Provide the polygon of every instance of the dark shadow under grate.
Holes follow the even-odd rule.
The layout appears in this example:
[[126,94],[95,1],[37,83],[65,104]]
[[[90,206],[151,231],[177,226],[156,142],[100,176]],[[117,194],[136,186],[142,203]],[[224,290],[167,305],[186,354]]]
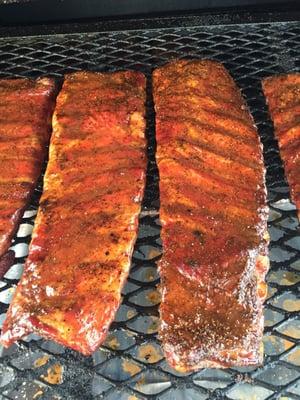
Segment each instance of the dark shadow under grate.
[[[223,62],[243,90],[263,140],[271,211],[269,227],[272,240],[270,248],[271,269],[268,275],[269,295],[265,310],[265,358],[263,367],[219,370],[204,370],[190,374],[179,374],[170,369],[165,362],[157,339],[159,294],[157,290],[158,278],[155,264],[161,253],[158,219],[157,173],[154,161],[155,144],[151,100],[148,101],[148,152],[149,160],[146,192],[140,221],[139,234],[133,258],[131,273],[124,291],[124,299],[104,345],[89,358],[33,335],[21,343],[6,350],[0,348],[0,392],[4,399],[82,399],[99,398],[123,400],[150,399],[174,400],[179,399],[200,400],[208,398],[247,399],[300,399],[300,351],[299,344],[300,320],[296,318],[300,307],[297,285],[300,280],[300,237],[295,209],[289,200],[289,194],[272,128],[260,87],[260,78],[277,73],[296,71],[299,67],[300,25],[292,22],[245,25],[177,28],[35,37],[0,39],[0,77],[51,75],[60,78],[64,73],[80,69],[107,71],[130,68],[143,71],[150,77],[152,69],[174,58],[210,58]],[[3,320],[26,255],[41,187],[23,218],[22,224],[12,246],[16,253],[16,262],[0,283],[0,324]]]

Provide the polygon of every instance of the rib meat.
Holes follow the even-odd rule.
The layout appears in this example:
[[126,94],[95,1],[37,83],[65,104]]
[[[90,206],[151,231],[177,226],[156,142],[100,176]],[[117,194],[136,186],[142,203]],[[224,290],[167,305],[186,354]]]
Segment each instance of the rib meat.
[[265,276],[268,266],[267,248],[268,244],[265,172],[262,157],[262,148],[253,121],[237,87],[228,73],[222,65],[212,61],[192,61],[183,60],[173,62],[155,70],[153,75],[154,97],[156,114],[157,159],[160,177],[160,216],[162,224],[163,256],[159,263],[162,295],[160,336],[166,357],[170,365],[180,371],[186,372],[205,367],[225,367],[257,364],[262,361],[261,341],[263,329],[262,305],[266,294]]
[[275,134],[278,141],[281,157],[282,157],[288,182],[291,190],[291,197],[298,210],[298,216],[300,220],[300,73],[292,73],[294,74],[280,75],[271,77],[264,79],[262,83],[263,89],[274,125],[275,129]]
[[43,78],[37,80],[23,79],[0,79],[0,260],[4,256],[18,227],[22,214],[30,198],[41,171],[51,130],[50,117],[54,108],[55,85],[51,79]]
[[145,78],[141,73],[128,71],[110,74],[79,72],[67,75],[58,98],[53,120],[54,131],[51,139],[49,161],[44,181],[44,192],[42,196],[25,269],[4,323],[1,341],[6,347],[31,331],[88,355],[95,350],[104,339],[120,303],[122,286],[128,274],[133,246],[136,238],[138,216],[143,192],[146,160],[145,155],[144,124]]

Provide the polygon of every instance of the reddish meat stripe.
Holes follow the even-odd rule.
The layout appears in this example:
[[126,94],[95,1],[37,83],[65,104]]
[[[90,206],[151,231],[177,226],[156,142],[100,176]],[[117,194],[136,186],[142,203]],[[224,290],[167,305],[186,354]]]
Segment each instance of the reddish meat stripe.
[[300,73],[296,73],[269,77],[262,81],[262,86],[269,108],[275,129],[275,135],[278,141],[281,157],[283,161],[287,178],[291,191],[291,197],[298,210],[298,216],[300,220]]
[[44,188],[23,275],[17,289],[3,326],[1,341],[6,347],[28,333],[33,332],[79,351],[88,356],[103,342],[121,300],[121,290],[129,271],[131,255],[136,238],[138,216],[144,188],[146,162],[144,146],[145,77],[140,73],[127,71],[110,74],[83,72],[66,75],[62,90],[59,94],[53,120],[53,134],[51,139],[49,161],[44,180]]
[[185,372],[204,367],[220,367],[250,365],[261,363],[262,359],[261,341],[263,329],[262,304],[266,294],[264,279],[268,266],[267,247],[268,243],[266,193],[264,178],[265,174],[262,158],[262,148],[252,119],[237,87],[223,66],[213,61],[189,61],[183,60],[168,64],[155,70],[153,76],[154,99],[156,116],[157,159],[160,177],[160,215],[162,226],[163,256],[159,263],[162,293],[160,337],[168,363],[177,370]]
[[12,239],[19,225],[24,209],[29,201],[34,188],[41,173],[51,129],[51,117],[54,105],[55,92],[55,85],[53,80],[46,78],[41,78],[36,80],[24,79],[0,79],[0,263],[4,266],[9,256],[4,256],[11,244]]

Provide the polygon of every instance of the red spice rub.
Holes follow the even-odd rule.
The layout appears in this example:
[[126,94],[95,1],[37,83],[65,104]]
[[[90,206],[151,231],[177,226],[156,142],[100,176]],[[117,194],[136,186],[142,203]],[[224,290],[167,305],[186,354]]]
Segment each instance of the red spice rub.
[[166,357],[170,365],[180,371],[190,371],[205,367],[223,367],[259,364],[262,360],[263,304],[266,293],[264,279],[268,266],[267,248],[268,244],[265,172],[262,156],[262,148],[251,116],[239,91],[231,77],[221,64],[211,61],[192,61],[183,60],[173,62],[155,70],[153,74],[154,99],[156,112],[157,156],[160,178],[160,216],[162,224],[163,256],[159,263],[162,294],[160,336]]
[[298,210],[298,216],[300,220],[300,73],[292,73],[294,74],[281,75],[269,77],[262,81],[262,86],[269,108],[275,129],[275,134],[278,141],[281,157],[282,157],[288,182],[291,190],[291,197]]
[[54,105],[55,85],[53,80],[46,78],[33,80],[25,79],[0,79],[0,258],[7,252],[13,237],[19,225],[20,219],[35,187],[41,172],[51,131],[51,117]]
[[44,181],[44,192],[41,200],[25,270],[16,292],[4,323],[1,341],[6,347],[30,332],[35,332],[88,355],[103,342],[121,300],[121,290],[129,271],[132,251],[136,238],[138,217],[144,186],[146,164],[144,146],[145,77],[140,73],[127,71],[109,74],[82,72],[67,75],[57,101],[53,122],[54,129],[50,146],[50,157]]

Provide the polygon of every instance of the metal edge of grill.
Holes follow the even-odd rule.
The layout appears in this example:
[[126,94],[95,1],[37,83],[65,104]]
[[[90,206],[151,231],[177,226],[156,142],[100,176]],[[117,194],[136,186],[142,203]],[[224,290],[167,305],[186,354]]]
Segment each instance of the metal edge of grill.
[[[289,201],[289,193],[272,127],[260,86],[260,79],[268,75],[299,70],[299,49],[300,25],[296,22],[207,26],[179,26],[166,29],[162,28],[105,32],[6,38],[0,39],[0,77],[49,75],[59,78],[66,72],[82,69],[108,71],[123,69],[138,69],[148,76],[147,122],[148,158],[147,182],[130,276],[123,292],[123,301],[106,342],[92,357],[86,358],[75,352],[33,335],[7,350],[0,348],[0,394],[7,399],[87,399],[91,398],[120,399],[197,399],[215,398],[238,399],[255,397],[259,399],[300,399],[299,336],[300,321],[298,317],[299,303],[297,296],[300,262],[300,238],[295,208]],[[270,251],[271,269],[268,275],[269,294],[265,309],[265,364],[258,368],[240,368],[221,370],[203,370],[189,374],[179,374],[168,367],[163,357],[157,337],[159,296],[157,287],[159,280],[155,265],[161,254],[159,215],[158,175],[155,159],[154,119],[150,79],[153,68],[175,58],[211,58],[224,63],[243,92],[258,128],[264,147],[270,213],[269,228],[271,239]],[[12,245],[16,255],[15,263],[0,283],[0,322],[2,322],[25,259],[38,202],[42,187],[40,182]]]

